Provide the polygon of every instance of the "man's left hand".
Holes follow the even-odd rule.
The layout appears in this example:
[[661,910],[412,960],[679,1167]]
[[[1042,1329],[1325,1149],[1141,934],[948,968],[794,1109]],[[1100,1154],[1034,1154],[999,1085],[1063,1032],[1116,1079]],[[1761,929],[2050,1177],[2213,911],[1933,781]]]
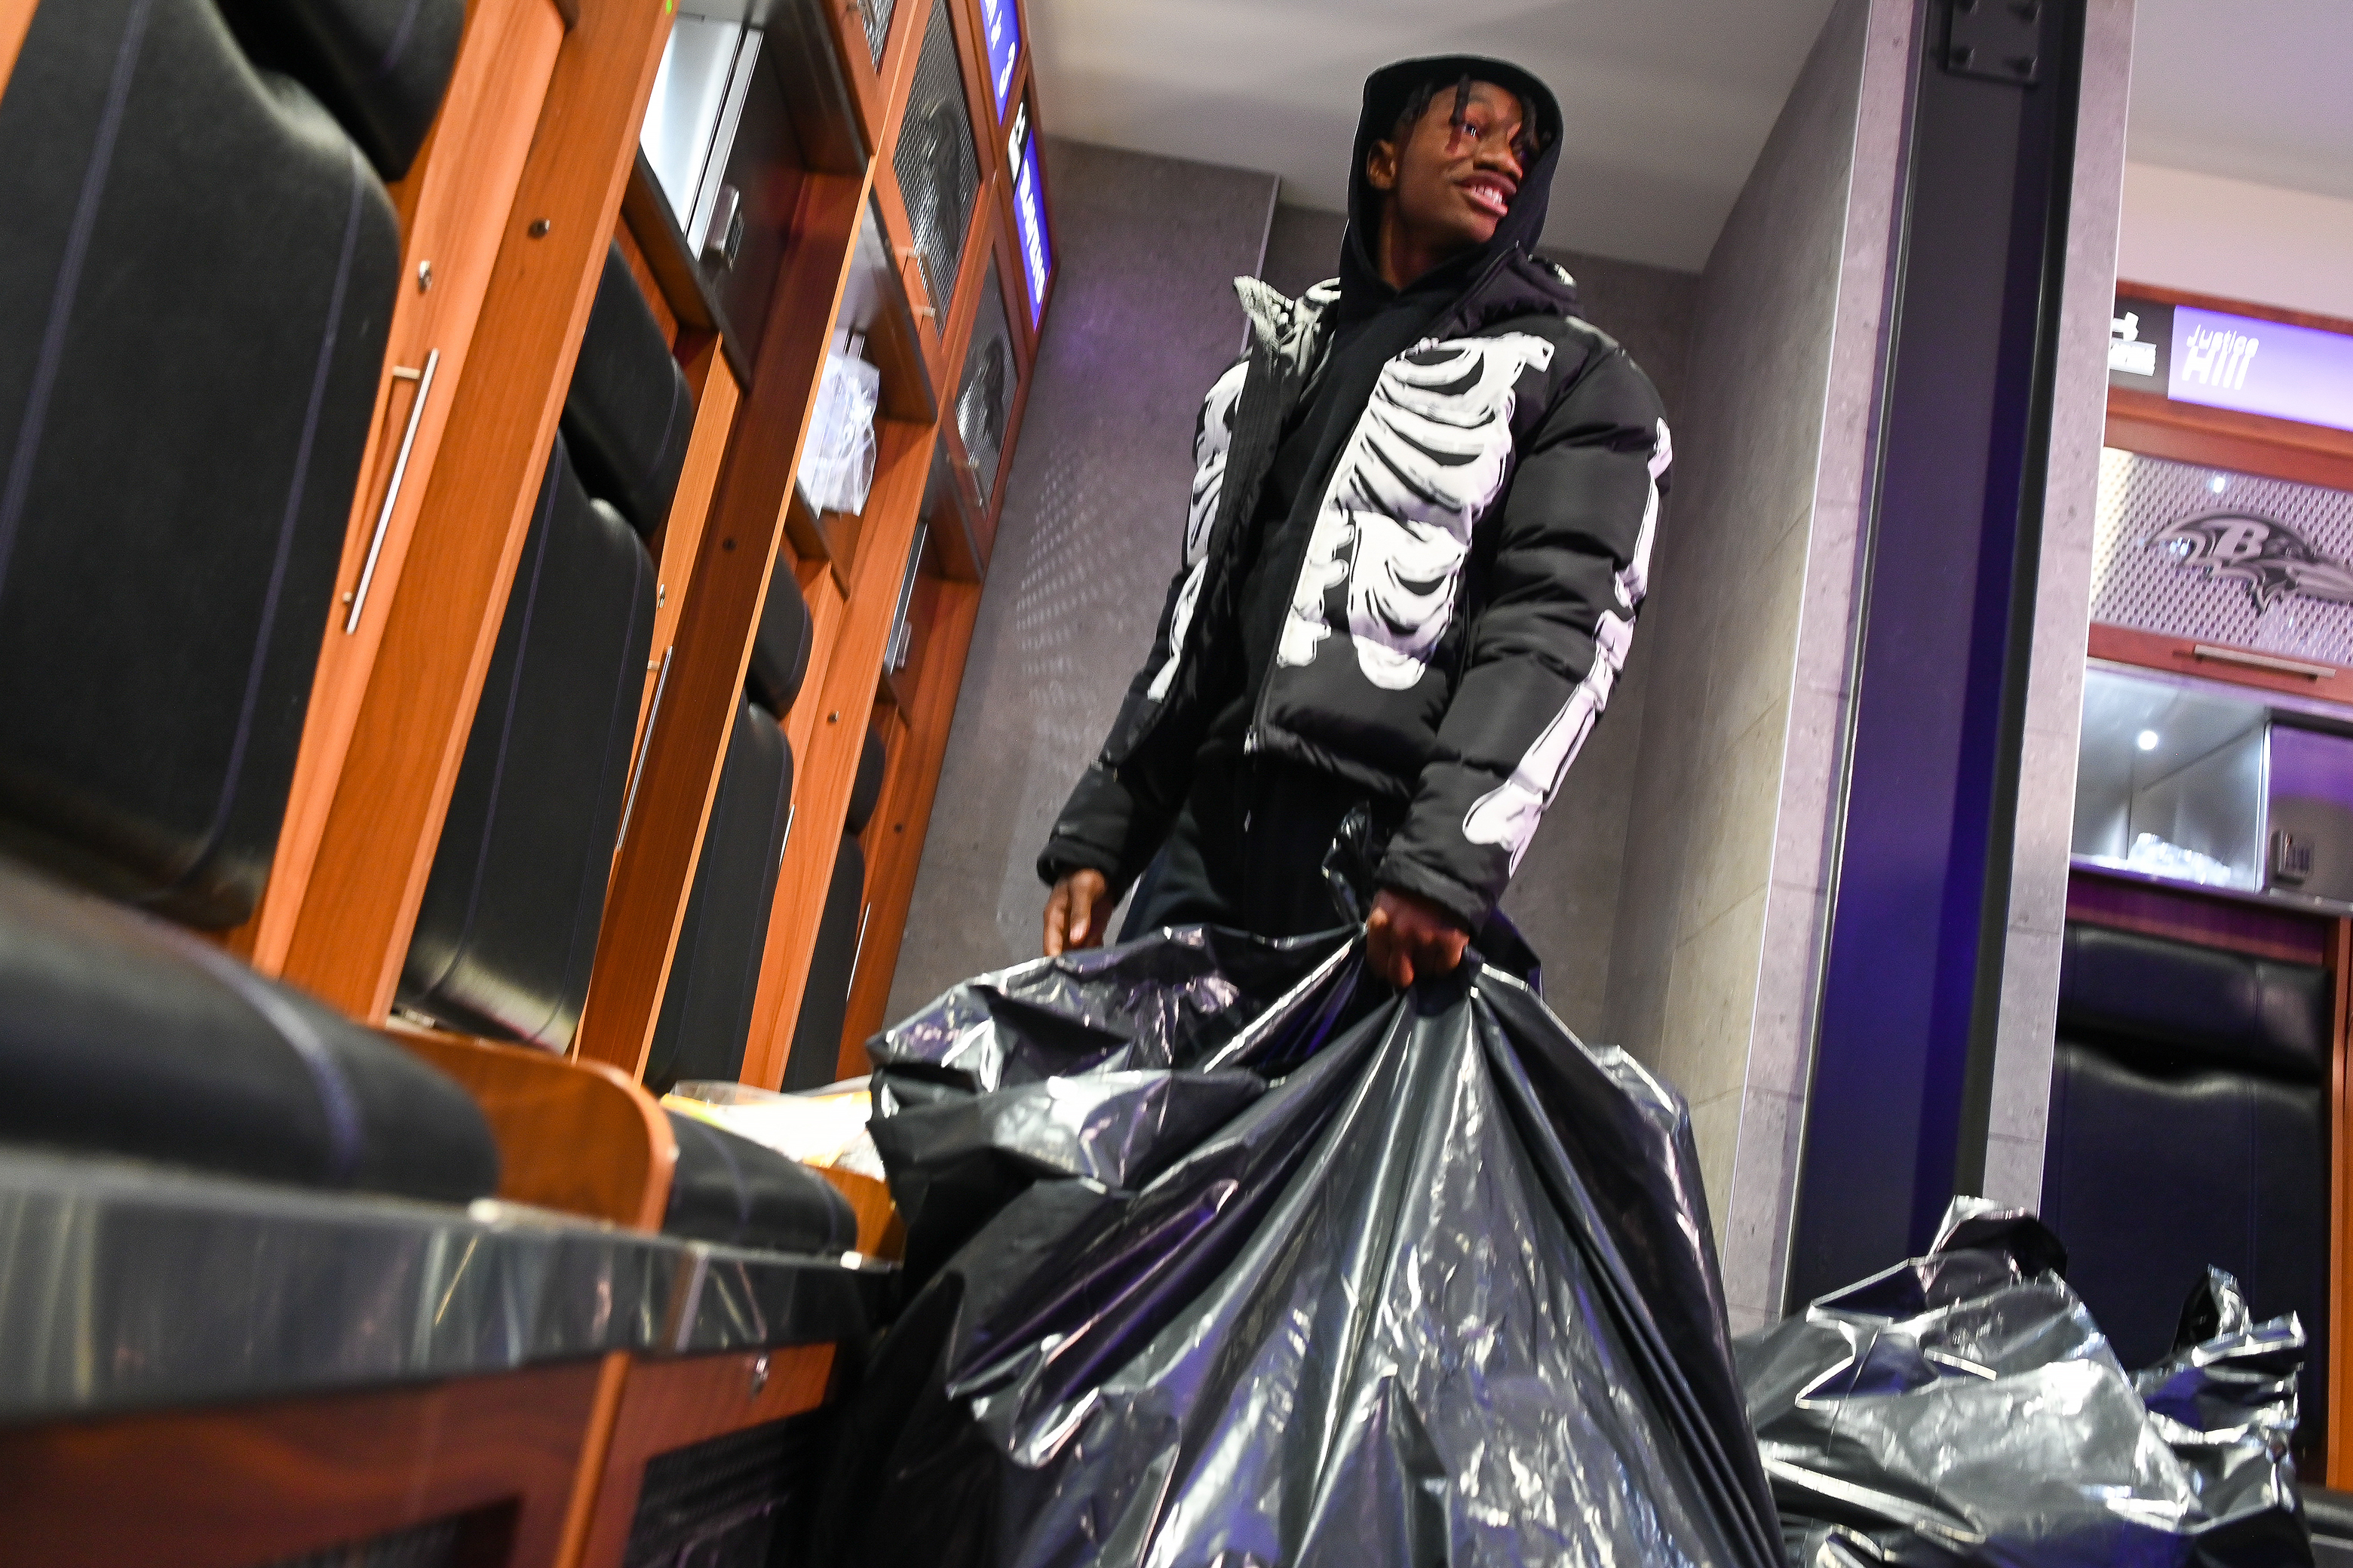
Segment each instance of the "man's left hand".
[[1460,964],[1471,935],[1442,906],[1418,895],[1392,889],[1380,889],[1366,926],[1367,957],[1374,969],[1401,991],[1417,981],[1449,974]]

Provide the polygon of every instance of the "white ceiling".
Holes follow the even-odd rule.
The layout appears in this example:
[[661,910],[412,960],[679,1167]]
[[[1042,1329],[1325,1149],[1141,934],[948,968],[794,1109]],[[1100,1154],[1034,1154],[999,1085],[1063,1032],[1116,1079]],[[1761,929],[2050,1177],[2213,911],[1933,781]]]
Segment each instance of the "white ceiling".
[[[1567,130],[1545,242],[1551,246],[1696,271],[1704,263],[1827,14],[1828,0],[1030,0],[1031,40],[1045,121],[1056,133],[1113,146],[1278,174],[1286,203],[1341,211],[1363,78],[1384,62],[1417,55],[1461,52],[1508,58],[1542,77],[1562,100]],[[2309,6],[2346,5],[2353,0],[2302,0]]]
[[2353,199],[2353,90],[2347,86],[2348,64],[2353,61],[2353,4],[2346,0],[2137,0],[2127,155],[2134,161]]

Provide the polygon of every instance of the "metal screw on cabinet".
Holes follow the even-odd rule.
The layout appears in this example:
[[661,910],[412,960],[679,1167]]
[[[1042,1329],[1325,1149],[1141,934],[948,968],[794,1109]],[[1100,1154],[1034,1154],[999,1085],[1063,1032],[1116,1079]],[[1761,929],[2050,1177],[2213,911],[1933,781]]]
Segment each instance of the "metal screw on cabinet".
[[432,285],[433,279],[432,265],[428,258],[419,261],[417,271],[417,286],[420,292],[428,291]]
[[750,1383],[750,1393],[755,1396],[764,1391],[770,1376],[770,1356],[765,1352],[755,1357],[752,1366]]
[[528,227],[527,232],[530,237],[534,238],[544,237],[552,229],[552,220],[543,217],[532,221]]

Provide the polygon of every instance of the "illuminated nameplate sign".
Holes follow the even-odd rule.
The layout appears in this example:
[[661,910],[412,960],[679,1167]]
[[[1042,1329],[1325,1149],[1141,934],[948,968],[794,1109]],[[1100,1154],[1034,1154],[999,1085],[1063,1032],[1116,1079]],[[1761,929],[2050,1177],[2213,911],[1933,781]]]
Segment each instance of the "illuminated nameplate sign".
[[2310,328],[2179,305],[2173,309],[2166,380],[2167,395],[2174,400],[2353,431],[2353,337]]
[[1051,268],[1051,256],[1045,218],[1036,143],[1029,132],[1027,103],[1018,111],[1008,142],[1008,163],[1014,173],[1013,189],[1016,223],[1034,327],[1039,320]]
[[1017,0],[980,0],[987,55],[997,117],[1000,122],[1007,112],[1020,42],[1020,25]]

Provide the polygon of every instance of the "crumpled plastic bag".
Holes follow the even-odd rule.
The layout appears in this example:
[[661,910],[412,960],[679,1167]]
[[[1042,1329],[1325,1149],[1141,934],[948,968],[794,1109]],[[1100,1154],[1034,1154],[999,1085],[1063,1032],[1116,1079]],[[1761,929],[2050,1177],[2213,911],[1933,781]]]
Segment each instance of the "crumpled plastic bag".
[[911,1300],[849,1406],[812,1554],[853,1568],[1389,1568],[1459,1564],[1779,1564],[1781,1544],[1736,1386],[1688,1119],[1681,1100],[1621,1052],[1583,1047],[1519,981],[1472,962],[1456,980],[1398,995],[1368,974],[1353,931],[1276,942],[1197,927],[978,977],[874,1041],[875,1139],[908,1226]]
[[2128,1563],[2137,1568],[2233,1568],[2313,1563],[2290,1449],[2306,1335],[2294,1315],[2253,1325],[2234,1279],[2217,1268],[2189,1299],[2174,1353],[2154,1367],[2128,1375],[2063,1276],[2065,1249],[2031,1214],[1957,1197],[1930,1253],[1814,1301],[1805,1312],[1738,1342],[1741,1376],[1793,1560],[1805,1568],[1887,1563],[1923,1568],[1986,1564],[2020,1568]]

